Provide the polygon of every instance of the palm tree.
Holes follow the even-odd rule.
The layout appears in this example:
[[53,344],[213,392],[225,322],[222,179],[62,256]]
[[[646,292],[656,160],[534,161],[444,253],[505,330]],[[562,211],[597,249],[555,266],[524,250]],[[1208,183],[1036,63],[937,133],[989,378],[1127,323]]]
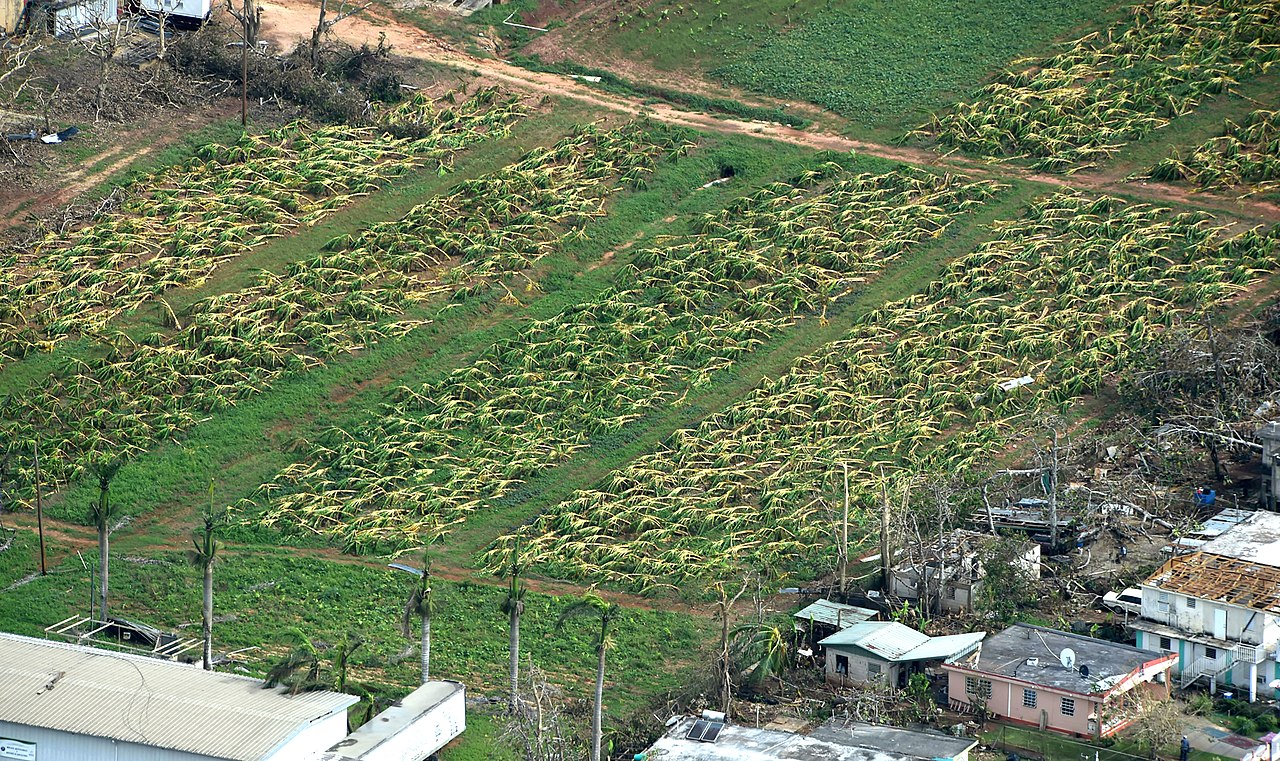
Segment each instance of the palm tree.
[[262,688],[281,686],[289,688],[291,694],[324,689],[327,685],[320,677],[322,662],[319,650],[313,642],[298,628],[291,628],[287,633],[294,642],[294,647],[288,654],[269,669]]
[[223,546],[214,536],[214,528],[223,521],[223,515],[214,510],[214,481],[210,480],[210,509],[202,515],[202,526],[192,534],[193,549],[188,551],[188,557],[191,563],[200,567],[203,573],[203,601],[202,612],[203,666],[204,670],[212,670],[213,580],[213,567]]
[[500,609],[509,617],[509,661],[510,701],[509,710],[514,713],[519,705],[518,685],[520,634],[520,618],[524,608],[523,598],[525,591],[520,584],[521,567],[519,563],[519,534],[517,534],[509,574],[509,588],[506,596],[500,604]]
[[[359,634],[346,633],[336,645],[330,646],[316,643],[309,639],[301,629],[295,627],[288,630],[288,638],[293,640],[294,648],[283,658],[270,668],[262,688],[287,687],[291,694],[310,691],[335,689],[343,692],[347,685],[347,671],[350,658],[365,642]],[[333,650],[331,663],[322,654],[322,650]]]
[[596,643],[598,660],[593,711],[591,761],[601,761],[603,691],[607,650],[611,642],[609,631],[611,624],[621,616],[622,612],[621,606],[604,600],[594,593],[589,592],[563,610],[556,627],[561,629],[565,622],[572,618],[586,616],[599,616],[600,626]]
[[425,685],[429,681],[431,641],[431,620],[433,609],[432,592],[430,584],[430,565],[429,550],[423,549],[422,570],[409,569],[418,575],[418,581],[406,603],[403,615],[401,628],[404,636],[409,637],[413,617],[420,618],[421,672],[421,683]]
[[743,670],[750,673],[745,682],[752,688],[757,688],[764,684],[770,677],[780,675],[790,662],[792,644],[788,638],[788,631],[792,628],[753,622],[749,622],[734,628],[733,634],[739,655],[748,666]]
[[117,512],[116,508],[111,504],[109,491],[111,482],[121,467],[121,461],[113,458],[95,461],[90,468],[98,478],[100,493],[97,503],[90,506],[90,519],[97,528],[99,545],[100,609],[99,613],[102,621],[107,620],[108,606],[109,537],[112,522]]

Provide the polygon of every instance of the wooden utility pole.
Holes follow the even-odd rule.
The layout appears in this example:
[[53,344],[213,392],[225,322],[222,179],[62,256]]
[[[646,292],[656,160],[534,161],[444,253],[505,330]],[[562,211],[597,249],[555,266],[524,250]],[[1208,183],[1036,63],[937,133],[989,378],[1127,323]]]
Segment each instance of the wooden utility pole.
[[845,601],[847,586],[848,554],[848,526],[850,505],[848,463],[844,462],[843,467],[844,501],[841,534],[839,581],[839,588],[841,596],[841,602]]
[[880,533],[880,554],[882,581],[882,588],[886,595],[890,592],[891,584],[891,570],[892,566],[891,557],[892,551],[889,538],[890,506],[887,483],[881,472],[882,498],[882,507]]
[[247,88],[248,32],[248,10],[246,7],[244,16],[242,19],[242,55],[241,68],[242,82],[241,115],[242,127],[247,127]]
[[34,465],[35,473],[35,494],[38,528],[40,559],[40,572],[42,576],[47,575],[45,544],[43,529],[42,504],[42,481],[39,452],[40,444],[38,436],[35,441]]

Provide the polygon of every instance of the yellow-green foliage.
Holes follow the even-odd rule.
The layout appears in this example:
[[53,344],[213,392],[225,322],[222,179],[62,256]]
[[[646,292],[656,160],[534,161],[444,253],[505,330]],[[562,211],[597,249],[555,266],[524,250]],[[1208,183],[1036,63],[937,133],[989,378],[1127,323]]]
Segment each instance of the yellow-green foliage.
[[1280,40],[1280,6],[1271,0],[1156,0],[1133,6],[1129,22],[1075,41],[1065,52],[1045,60],[1023,61],[1025,68],[1010,72],[980,90],[973,98],[936,117],[911,135],[935,139],[941,145],[983,155],[1028,158],[1036,169],[1071,172],[1093,165],[1113,154],[1126,143],[1165,126],[1173,118],[1190,112],[1207,96],[1222,92],[1239,82],[1266,70],[1277,57]]
[[[994,239],[953,263],[926,292],[875,310],[843,340],[797,362],[792,370],[698,427],[676,432],[661,450],[640,459],[543,514],[522,541],[523,553],[552,574],[645,587],[668,583],[727,564],[768,564],[813,557],[831,544],[820,506],[835,490],[835,463],[848,462],[856,506],[875,511],[882,471],[893,478],[925,473],[961,474],[1003,448],[1020,426],[1095,390],[1178,314],[1230,296],[1277,263],[1277,235],[1252,231],[1228,240],[1208,217],[1126,204],[1115,198],[1060,194],[1036,203],[1017,221],[996,223]],[[503,537],[487,558],[496,568],[506,561],[516,538]],[[998,388],[999,381],[1030,374],[1036,382],[1008,394]]]

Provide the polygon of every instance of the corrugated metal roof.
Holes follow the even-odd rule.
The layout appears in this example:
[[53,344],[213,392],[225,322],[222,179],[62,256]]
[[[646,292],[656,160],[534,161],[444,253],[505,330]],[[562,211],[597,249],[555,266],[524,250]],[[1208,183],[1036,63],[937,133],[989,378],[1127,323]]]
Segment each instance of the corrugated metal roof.
[[927,642],[912,650],[908,655],[909,660],[948,660],[965,655],[972,651],[986,636],[986,632],[972,632],[960,634],[933,637]]
[[260,680],[225,673],[205,671],[199,667],[133,655],[0,633],[0,720],[240,761],[257,761],[314,722],[344,710],[359,698],[330,692],[304,693],[291,697],[281,691],[262,689]]
[[797,612],[794,616],[798,621],[812,621],[843,629],[873,618],[877,615],[876,611],[855,606],[837,603],[824,599],[820,599]]
[[844,630],[822,640],[820,644],[824,646],[831,645],[855,646],[868,651],[888,661],[896,661],[915,648],[929,640],[928,636],[897,622],[864,622]]
[[822,640],[819,644],[825,646],[858,647],[890,662],[949,659],[970,652],[983,638],[986,632],[978,632],[938,637],[930,637],[900,623],[891,622],[865,622],[846,629]]

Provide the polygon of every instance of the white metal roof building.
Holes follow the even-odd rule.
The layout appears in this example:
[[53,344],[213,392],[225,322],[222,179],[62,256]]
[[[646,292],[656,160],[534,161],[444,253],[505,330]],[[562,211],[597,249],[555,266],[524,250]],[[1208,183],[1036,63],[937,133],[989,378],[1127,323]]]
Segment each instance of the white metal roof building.
[[0,633],[0,747],[0,759],[55,761],[289,761],[317,755],[346,737],[346,709],[358,701],[357,697],[328,692],[309,692],[290,697],[281,690],[263,689],[260,680],[147,657]]

